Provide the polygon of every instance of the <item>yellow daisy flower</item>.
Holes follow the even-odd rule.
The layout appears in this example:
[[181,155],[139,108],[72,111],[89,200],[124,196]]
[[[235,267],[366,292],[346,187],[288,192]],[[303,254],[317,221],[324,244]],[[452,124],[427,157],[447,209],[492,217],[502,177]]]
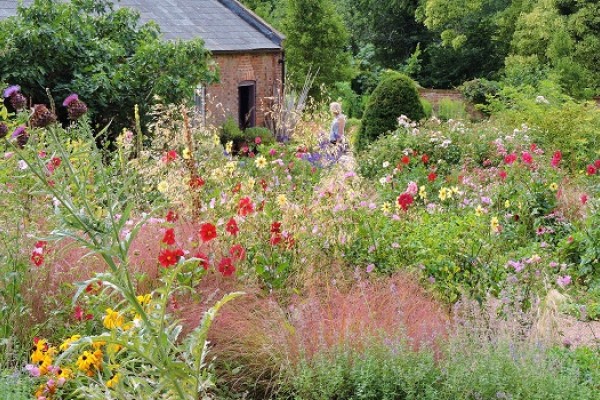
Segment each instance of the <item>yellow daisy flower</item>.
[[114,312],[111,308],[107,308],[109,309],[106,309],[106,315],[104,318],[103,322],[104,326],[108,329],[113,329],[122,326],[124,322],[124,318],[123,317],[119,312],[115,311]]

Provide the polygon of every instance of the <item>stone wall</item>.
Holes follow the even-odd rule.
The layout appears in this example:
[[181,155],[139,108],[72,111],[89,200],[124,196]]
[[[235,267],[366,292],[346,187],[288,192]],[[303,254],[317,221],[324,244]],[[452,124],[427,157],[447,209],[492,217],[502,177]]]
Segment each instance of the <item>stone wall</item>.
[[208,87],[207,92],[207,103],[206,108],[208,122],[217,125],[222,124],[228,116],[232,116],[237,122],[239,105],[238,90],[240,83],[247,81],[255,81],[256,113],[256,126],[264,126],[265,120],[265,112],[269,110],[273,102],[272,98],[278,93],[281,86],[282,74],[282,52],[265,52],[263,53],[229,53],[213,54],[213,58],[219,67],[220,82]]

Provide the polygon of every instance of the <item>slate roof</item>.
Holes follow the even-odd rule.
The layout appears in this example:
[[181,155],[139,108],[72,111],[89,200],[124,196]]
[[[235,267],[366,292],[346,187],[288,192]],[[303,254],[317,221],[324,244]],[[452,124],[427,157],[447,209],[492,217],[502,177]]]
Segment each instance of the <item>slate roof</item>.
[[[130,7],[136,9],[140,12],[140,21],[144,23],[153,20],[160,26],[163,37],[167,40],[202,38],[205,43],[205,47],[215,53],[224,52],[238,52],[264,50],[281,50],[284,36],[242,5],[236,0],[113,0],[116,7]],[[0,0],[0,19],[15,15],[19,0]],[[32,0],[23,0],[24,5],[32,4]]]

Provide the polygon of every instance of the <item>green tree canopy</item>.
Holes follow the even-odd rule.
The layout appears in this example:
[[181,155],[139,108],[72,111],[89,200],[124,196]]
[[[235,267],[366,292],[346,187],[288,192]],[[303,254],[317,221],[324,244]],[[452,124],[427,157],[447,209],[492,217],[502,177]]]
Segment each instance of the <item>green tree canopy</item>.
[[94,122],[100,126],[112,121],[114,132],[131,124],[135,103],[147,108],[158,95],[164,103],[178,103],[192,98],[193,90],[198,83],[212,80],[215,76],[208,67],[209,55],[200,39],[183,42],[168,42],[161,40],[159,28],[154,24],[140,25],[138,12],[128,8],[114,9],[111,2],[104,0],[73,0],[69,2],[54,0],[35,0],[30,7],[19,7],[17,16],[0,21],[0,81],[20,85],[24,94],[30,98],[32,103],[48,103],[46,88],[50,90],[58,106],[69,93],[76,92],[89,106]]
[[349,36],[340,16],[336,11],[334,5],[331,0],[288,0],[288,6],[285,27],[286,39],[285,44],[287,61],[293,84],[302,85],[308,72],[318,72],[310,95],[320,97],[319,88],[322,84],[330,86],[336,82],[346,80],[351,77],[350,54],[347,49]]

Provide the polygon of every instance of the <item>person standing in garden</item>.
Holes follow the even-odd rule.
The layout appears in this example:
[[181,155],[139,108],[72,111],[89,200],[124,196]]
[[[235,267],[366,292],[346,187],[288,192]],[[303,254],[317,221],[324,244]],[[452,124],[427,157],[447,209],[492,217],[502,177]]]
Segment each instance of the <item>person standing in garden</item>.
[[337,102],[330,103],[330,110],[333,114],[334,117],[331,125],[329,139],[331,144],[336,144],[341,141],[344,135],[345,120],[345,116],[342,112],[341,104]]

